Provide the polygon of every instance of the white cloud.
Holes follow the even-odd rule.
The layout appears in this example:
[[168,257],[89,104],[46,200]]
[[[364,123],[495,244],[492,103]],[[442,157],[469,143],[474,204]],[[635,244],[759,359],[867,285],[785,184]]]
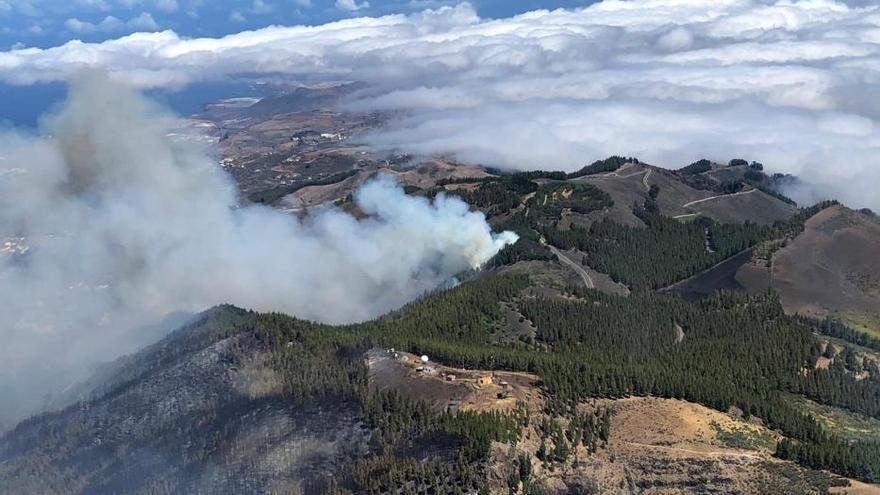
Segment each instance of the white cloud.
[[[147,8],[154,8],[165,13],[173,13],[178,11],[180,7],[179,6],[178,0],[116,0],[116,3],[126,8],[134,8],[139,6]],[[79,0],[77,1],[92,2],[102,2],[106,0]],[[196,4],[200,2],[192,2]]]
[[76,0],[76,5],[82,8],[90,9],[94,9],[104,11],[110,10],[111,6],[104,0]]
[[142,86],[174,86],[205,79],[221,79],[235,73],[263,73],[355,79],[370,83],[370,89],[350,104],[360,109],[406,109],[408,117],[369,137],[375,145],[408,148],[428,153],[451,151],[498,166],[573,169],[588,161],[612,153],[635,155],[663,166],[678,167],[701,155],[723,160],[739,155],[764,162],[773,171],[796,173],[854,205],[880,209],[880,199],[868,185],[880,183],[880,167],[873,164],[880,153],[880,89],[880,5],[857,6],[833,0],[608,0],[581,9],[532,12],[508,19],[482,20],[468,4],[405,16],[359,17],[319,26],[272,27],[214,39],[184,39],[169,31],[137,34],[98,44],[71,43],[53,48],[0,53],[0,80],[22,83],[66,79],[78,66],[106,66],[115,76]]
[[159,26],[150,13],[144,12],[139,15],[129,20],[125,25],[126,28],[139,31],[155,31],[159,29]]
[[357,0],[336,0],[335,4],[337,8],[347,11],[352,12],[367,8],[369,8],[370,4],[369,2],[365,0],[360,3],[357,2]]
[[77,19],[78,18],[68,18],[64,24],[67,29],[75,33],[83,33],[96,31],[97,27],[95,24]]
[[274,5],[268,3],[264,0],[253,0],[252,5],[250,11],[255,14],[260,14],[262,15],[272,13],[275,9]]
[[247,20],[244,16],[244,15],[237,11],[232,11],[229,16],[229,20],[232,22],[239,23],[245,22]]
[[658,40],[658,47],[665,51],[680,51],[689,48],[693,42],[693,36],[687,28],[677,27],[663,34]]
[[41,11],[35,7],[33,3],[29,0],[17,0],[9,5],[13,6],[13,10],[23,15],[30,17],[37,17],[41,16]]
[[156,8],[162,12],[171,13],[176,12],[179,8],[177,0],[156,0]]
[[159,29],[158,25],[151,14],[144,12],[137,16],[132,18],[127,21],[123,21],[114,16],[106,16],[102,21],[97,24],[73,18],[67,19],[64,24],[69,31],[76,33],[110,32],[125,31],[155,31]]

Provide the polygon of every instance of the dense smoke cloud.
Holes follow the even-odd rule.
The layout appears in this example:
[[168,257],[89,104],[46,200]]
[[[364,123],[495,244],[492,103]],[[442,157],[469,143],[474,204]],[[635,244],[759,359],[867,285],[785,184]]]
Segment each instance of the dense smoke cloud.
[[[359,220],[336,209],[324,209],[301,221],[278,211],[258,206],[237,207],[237,191],[213,158],[189,142],[173,142],[165,135],[170,119],[144,98],[96,73],[83,74],[72,84],[68,101],[46,123],[45,136],[0,135],[0,237],[5,237],[5,253],[0,253],[0,364],[0,393],[11,384],[31,383],[41,365],[58,371],[93,360],[113,358],[126,331],[153,322],[174,311],[198,311],[221,302],[267,311],[283,311],[305,318],[335,323],[365,320],[391,310],[440,285],[459,272],[478,267],[516,237],[511,233],[493,234],[481,213],[472,211],[459,199],[440,195],[433,201],[407,196],[391,177],[381,177],[362,186],[355,194],[355,201],[367,217]],[[1,393],[0,409],[16,406],[8,393]]]
[[880,5],[826,0],[649,0],[637,1],[608,0],[577,10],[538,11],[506,19],[482,20],[468,4],[410,15],[352,19],[315,27],[272,27],[214,39],[184,39],[171,32],[138,34],[99,44],[71,43],[47,50],[29,49],[0,54],[0,81],[62,80],[81,65],[107,67],[114,75],[142,85],[167,87],[243,73],[360,80],[371,83],[372,90],[353,103],[357,108],[405,109],[410,117],[371,137],[373,145],[428,153],[457,151],[462,158],[515,168],[572,169],[610,154],[634,155],[662,166],[679,167],[703,156],[721,161],[740,156],[764,162],[770,171],[800,174],[820,195],[837,196],[855,206],[880,207],[872,185],[880,183],[880,167],[874,165],[880,145],[876,83],[880,77]]

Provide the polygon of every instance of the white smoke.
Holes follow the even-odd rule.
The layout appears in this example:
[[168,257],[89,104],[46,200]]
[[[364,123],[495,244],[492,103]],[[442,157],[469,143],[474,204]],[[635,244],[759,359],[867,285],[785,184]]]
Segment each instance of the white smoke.
[[87,73],[73,81],[68,100],[56,115],[47,118],[43,136],[0,135],[0,237],[7,237],[6,251],[27,250],[24,255],[0,255],[0,387],[26,380],[35,363],[51,363],[50,369],[64,370],[92,360],[114,358],[119,333],[155,321],[172,311],[198,311],[222,302],[267,311],[284,311],[304,318],[334,323],[361,321],[387,312],[434,288],[460,271],[478,267],[516,237],[511,233],[493,234],[483,215],[456,198],[439,195],[433,202],[406,195],[391,177],[380,177],[359,188],[354,199],[367,218],[359,220],[334,208],[323,209],[304,221],[263,206],[237,207],[237,192],[230,180],[205,151],[188,142],[172,142],[165,135],[169,117],[144,98],[97,73]]

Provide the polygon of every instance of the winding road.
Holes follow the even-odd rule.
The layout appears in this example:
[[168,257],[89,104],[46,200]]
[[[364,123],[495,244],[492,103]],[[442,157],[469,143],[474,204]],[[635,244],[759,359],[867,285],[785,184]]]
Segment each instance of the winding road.
[[587,288],[594,289],[595,287],[592,279],[589,274],[580,265],[569,258],[563,253],[555,247],[548,244],[545,244],[561,262],[571,267],[579,274]]

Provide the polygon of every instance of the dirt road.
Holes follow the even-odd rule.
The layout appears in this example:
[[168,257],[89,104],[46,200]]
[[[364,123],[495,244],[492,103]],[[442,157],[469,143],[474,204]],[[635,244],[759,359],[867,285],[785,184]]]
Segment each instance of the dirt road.
[[[618,175],[625,170],[626,170],[634,165],[633,163],[626,163],[615,171],[603,174],[594,175],[591,177],[617,177],[619,178],[623,176]],[[590,177],[589,175],[584,177]],[[633,174],[636,175],[638,174]]]
[[682,208],[686,208],[691,206],[697,204],[711,200],[722,198],[725,198],[753,193],[759,190],[754,188],[747,191],[729,194],[719,195],[714,196],[690,202],[683,205],[682,204]]
[[649,444],[637,442],[630,442],[628,441],[623,443],[644,448],[660,449],[673,452],[677,452],[701,456],[722,457],[737,457],[754,459],[759,460],[764,460],[768,457],[766,455],[741,452],[732,452],[727,450],[719,451],[705,451],[660,445]]

